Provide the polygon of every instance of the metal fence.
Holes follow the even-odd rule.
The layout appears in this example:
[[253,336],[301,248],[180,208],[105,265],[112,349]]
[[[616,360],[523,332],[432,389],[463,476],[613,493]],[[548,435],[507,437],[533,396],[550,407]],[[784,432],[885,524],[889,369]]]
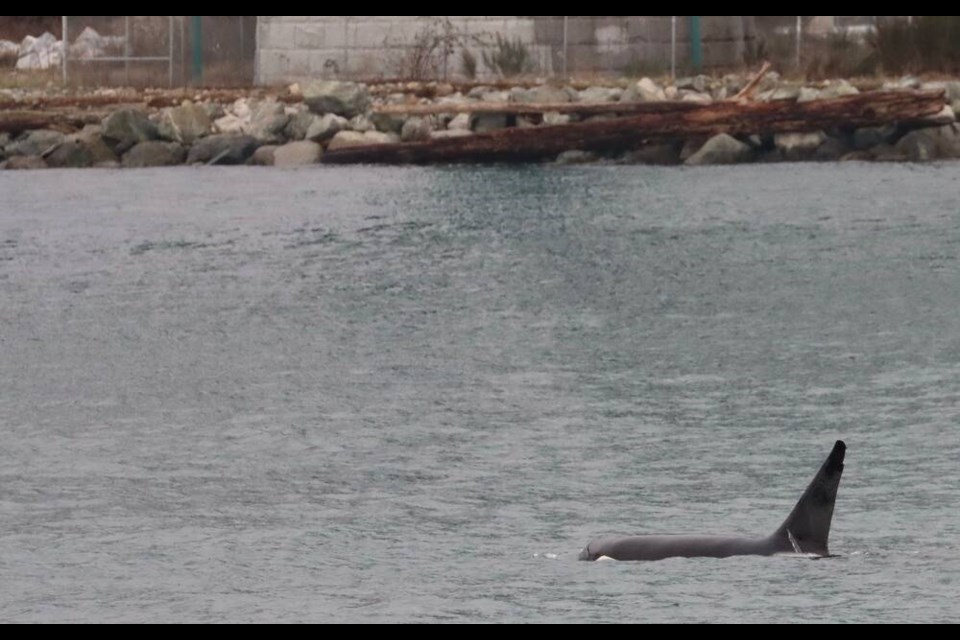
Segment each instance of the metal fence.
[[[249,86],[258,78],[268,83],[282,81],[285,75],[322,76],[330,71],[321,64],[330,57],[345,77],[402,76],[382,59],[402,55],[401,46],[418,47],[416,37],[393,41],[389,17],[128,16],[62,16],[62,40],[49,36],[35,46],[51,48],[43,60],[57,59],[65,84],[92,86]],[[672,76],[750,70],[768,60],[783,74],[815,78],[864,75],[892,69],[884,65],[878,30],[891,21],[907,25],[925,20],[919,16],[650,16],[644,17],[608,16],[459,17],[460,22],[495,18],[508,25],[531,19],[528,37],[536,74],[568,77],[586,74]],[[445,39],[442,77],[462,77],[460,54],[463,43],[447,52]],[[405,17],[427,24],[452,17]],[[356,62],[368,58],[376,63],[363,68]],[[381,24],[365,24],[363,20],[388,24],[383,35]],[[346,26],[332,24],[340,17]],[[335,40],[343,51],[333,50]]]
[[62,75],[64,83],[74,85],[125,86],[250,85],[253,80],[253,63],[255,56],[255,16],[62,16]]

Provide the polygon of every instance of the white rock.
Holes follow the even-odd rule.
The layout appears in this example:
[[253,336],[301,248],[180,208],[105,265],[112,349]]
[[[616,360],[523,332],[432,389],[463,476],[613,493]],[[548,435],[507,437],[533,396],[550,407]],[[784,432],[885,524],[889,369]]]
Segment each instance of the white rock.
[[785,152],[811,152],[815,150],[828,139],[826,134],[821,131],[809,133],[781,133],[775,134],[774,139],[775,146]]
[[274,166],[279,167],[292,167],[305,166],[315,164],[319,161],[322,155],[322,147],[317,143],[309,141],[298,141],[286,144],[275,149],[274,154]]
[[645,77],[629,88],[623,95],[621,100],[625,102],[657,102],[667,100],[666,92],[653,81],[649,78]]
[[70,54],[71,58],[83,60],[87,60],[103,56],[105,52],[105,44],[104,40],[97,31],[88,26],[81,33],[70,47]]
[[349,119],[348,128],[353,131],[362,133],[374,131],[376,127],[370,119],[365,115],[361,114]]
[[399,136],[375,131],[369,131],[364,133],[353,131],[341,131],[332,139],[328,147],[329,151],[359,146],[363,146],[399,142]]
[[448,130],[455,130],[470,131],[470,114],[466,113],[460,113],[453,118],[448,125]]
[[690,102],[700,104],[711,104],[713,101],[710,95],[694,92],[681,91],[682,95],[681,102]]
[[569,114],[563,114],[556,112],[548,112],[543,115],[543,123],[548,126],[569,124],[572,120],[572,116]]
[[587,103],[597,103],[616,102],[620,100],[624,90],[619,88],[599,87],[590,87],[579,92],[579,101]]
[[17,70],[44,70],[57,67],[62,63],[63,49],[63,43],[54,36],[48,32],[37,38],[28,35],[20,45],[20,56],[16,65]]
[[471,131],[460,129],[450,129],[452,130],[432,131],[430,135],[432,139],[444,139],[468,137],[474,135]]
[[811,102],[820,98],[820,91],[814,88],[805,87],[801,87],[796,101],[799,103]]
[[243,119],[233,114],[228,114],[214,121],[215,131],[219,133],[239,134],[243,131],[245,123]]
[[317,142],[325,142],[331,139],[338,133],[348,128],[348,122],[346,118],[329,113],[321,117],[317,117],[310,126],[305,134],[305,138]]
[[238,98],[233,104],[230,109],[231,112],[241,119],[246,118],[251,115],[252,109],[247,99],[243,98]]
[[10,57],[11,58],[19,58],[20,45],[16,43],[6,40],[0,40],[0,58]]

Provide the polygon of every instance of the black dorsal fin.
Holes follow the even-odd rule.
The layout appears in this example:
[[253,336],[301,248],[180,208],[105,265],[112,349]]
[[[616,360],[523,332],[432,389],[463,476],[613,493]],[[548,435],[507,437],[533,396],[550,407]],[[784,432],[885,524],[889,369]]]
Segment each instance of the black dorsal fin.
[[790,514],[774,535],[782,541],[784,549],[791,549],[796,552],[828,556],[828,539],[838,487],[843,470],[846,447],[844,441],[837,441],[831,453],[809,485]]

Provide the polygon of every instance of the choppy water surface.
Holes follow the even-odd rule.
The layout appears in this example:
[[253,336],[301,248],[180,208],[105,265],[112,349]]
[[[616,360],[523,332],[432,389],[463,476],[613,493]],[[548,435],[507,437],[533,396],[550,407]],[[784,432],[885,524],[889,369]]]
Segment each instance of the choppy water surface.
[[[0,620],[8,622],[223,621],[637,621],[957,621],[960,596],[960,263],[960,164],[936,166],[789,165],[706,169],[588,168],[327,169],[289,172],[239,169],[2,173],[0,183]],[[833,559],[746,558],[633,564],[576,562],[580,546],[601,533],[767,533],[780,524],[837,437],[850,446],[831,539]]]

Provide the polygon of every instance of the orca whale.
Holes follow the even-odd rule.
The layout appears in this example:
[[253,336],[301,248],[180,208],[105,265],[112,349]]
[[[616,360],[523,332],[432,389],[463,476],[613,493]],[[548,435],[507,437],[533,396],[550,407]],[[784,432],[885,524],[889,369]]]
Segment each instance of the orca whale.
[[779,528],[769,536],[752,538],[748,537],[691,535],[650,535],[627,537],[602,538],[591,541],[581,552],[579,559],[589,561],[604,559],[627,561],[652,561],[675,557],[698,557],[721,558],[746,555],[804,554],[823,557],[829,555],[828,538],[847,445],[842,441],[838,441],[790,514]]

